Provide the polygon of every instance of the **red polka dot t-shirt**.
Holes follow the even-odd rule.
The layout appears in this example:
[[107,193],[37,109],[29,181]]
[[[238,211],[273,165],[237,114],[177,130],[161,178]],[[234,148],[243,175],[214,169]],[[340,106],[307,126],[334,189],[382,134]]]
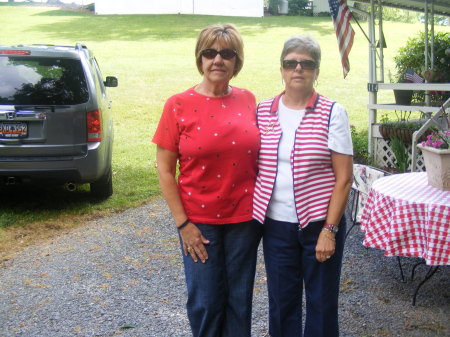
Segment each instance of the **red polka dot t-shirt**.
[[158,127],[152,141],[161,147],[178,153],[180,173],[178,179],[179,192],[187,215],[193,222],[208,224],[219,224],[243,222],[252,219],[252,201],[257,169],[257,159],[260,142],[255,113],[256,107],[254,94],[246,90],[232,87],[231,94],[221,97],[210,97],[199,94],[193,88],[169,98],[165,105]]

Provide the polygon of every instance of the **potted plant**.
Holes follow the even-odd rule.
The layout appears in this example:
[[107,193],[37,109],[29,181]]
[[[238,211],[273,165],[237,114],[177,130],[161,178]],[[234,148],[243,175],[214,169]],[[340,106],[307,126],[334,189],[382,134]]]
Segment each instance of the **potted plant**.
[[427,140],[416,146],[422,151],[429,184],[430,185],[442,190],[446,190],[450,191],[450,130],[434,130],[431,134],[427,136]]
[[413,94],[413,90],[405,90],[393,89],[394,93],[395,101],[397,105],[407,105],[407,106],[411,105]]
[[[411,113],[410,111],[395,111],[397,119],[396,121],[390,121],[387,114],[383,114],[380,119],[379,131],[384,140],[391,140],[395,137],[400,139],[405,145],[411,144],[412,142],[413,133],[421,128],[427,119],[409,120]],[[421,137],[418,141],[425,141],[427,133]]]
[[[400,139],[405,145],[411,144],[413,137],[413,133],[421,128],[426,121],[421,119],[420,120],[406,121],[390,121],[379,125],[379,129],[380,133],[385,140],[391,140],[395,137]],[[426,140],[426,134],[421,137],[418,141],[422,141]]]
[[[413,94],[413,90],[407,90],[393,89],[395,100],[396,105],[411,105]],[[397,78],[395,82],[400,83],[406,83],[405,74],[406,73],[402,72],[397,75]],[[390,72],[389,70],[389,74],[390,82],[394,84],[394,81]]]

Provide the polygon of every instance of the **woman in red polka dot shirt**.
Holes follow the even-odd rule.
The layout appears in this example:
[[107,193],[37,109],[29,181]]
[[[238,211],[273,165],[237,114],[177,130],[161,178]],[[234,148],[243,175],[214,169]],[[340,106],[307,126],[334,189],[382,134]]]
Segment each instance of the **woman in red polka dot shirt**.
[[[197,68],[203,77],[199,84],[181,93],[173,95],[166,102],[153,142],[157,144],[157,160],[160,185],[178,228],[183,256],[188,293],[187,310],[193,336],[251,336],[251,310],[257,251],[261,236],[261,225],[252,219],[252,199],[256,177],[258,152],[260,144],[259,131],[256,125],[255,111],[256,105],[254,95],[247,90],[230,86],[229,81],[239,73],[243,65],[243,42],[237,30],[233,25],[210,25],[202,30],[198,38],[195,51]],[[180,175],[176,179],[177,163]]]

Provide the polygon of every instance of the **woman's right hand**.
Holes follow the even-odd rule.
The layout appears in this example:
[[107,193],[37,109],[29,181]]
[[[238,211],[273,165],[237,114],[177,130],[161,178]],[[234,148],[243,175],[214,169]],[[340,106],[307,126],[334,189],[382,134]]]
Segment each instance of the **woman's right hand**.
[[181,229],[180,232],[183,244],[183,251],[186,256],[190,254],[195,263],[200,259],[204,264],[208,258],[208,255],[205,246],[207,243],[208,245],[210,241],[205,238],[202,234],[198,227],[194,224],[190,222],[190,223]]

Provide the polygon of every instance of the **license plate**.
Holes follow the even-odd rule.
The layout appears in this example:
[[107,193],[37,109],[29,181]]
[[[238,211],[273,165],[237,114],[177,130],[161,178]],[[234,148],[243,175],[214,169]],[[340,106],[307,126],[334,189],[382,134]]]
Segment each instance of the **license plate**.
[[27,137],[28,131],[28,127],[27,123],[23,122],[0,122],[0,138],[23,138]]

